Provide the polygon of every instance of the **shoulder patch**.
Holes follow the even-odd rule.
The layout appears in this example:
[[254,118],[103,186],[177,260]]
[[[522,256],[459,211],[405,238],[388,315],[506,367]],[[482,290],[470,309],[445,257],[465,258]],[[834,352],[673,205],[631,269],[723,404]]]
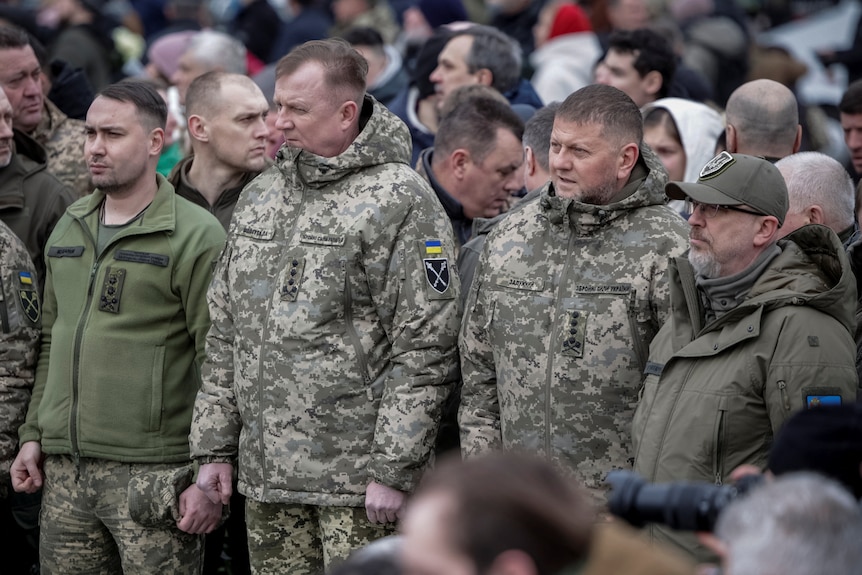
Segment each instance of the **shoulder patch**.
[[24,288],[20,288],[17,290],[19,299],[24,315],[30,322],[34,326],[38,325],[41,318],[41,308],[38,294],[35,289]]
[[451,287],[452,277],[450,260],[441,240],[435,239],[418,240],[418,244],[420,260],[426,283],[426,290],[430,299],[449,299],[454,297],[454,291]]
[[735,161],[731,154],[726,151],[722,151],[721,153],[711,159],[702,169],[699,174],[699,179],[709,179],[718,175],[732,165]]

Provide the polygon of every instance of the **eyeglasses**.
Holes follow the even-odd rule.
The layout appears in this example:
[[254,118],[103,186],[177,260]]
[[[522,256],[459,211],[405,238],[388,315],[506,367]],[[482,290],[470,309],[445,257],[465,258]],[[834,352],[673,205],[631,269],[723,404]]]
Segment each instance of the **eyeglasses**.
[[698,202],[689,198],[685,202],[685,209],[687,213],[692,214],[698,209],[701,215],[706,219],[712,219],[722,210],[734,211],[759,216],[764,216],[766,214],[729,205],[705,204]]

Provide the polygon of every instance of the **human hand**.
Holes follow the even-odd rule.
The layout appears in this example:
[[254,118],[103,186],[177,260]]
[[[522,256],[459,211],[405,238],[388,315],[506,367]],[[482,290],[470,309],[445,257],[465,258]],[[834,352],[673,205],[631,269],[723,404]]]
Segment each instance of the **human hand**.
[[222,514],[222,503],[214,502],[196,485],[190,485],[179,497],[179,510],[181,518],[177,523],[177,527],[182,531],[192,534],[202,534],[209,533],[218,527]]
[[233,466],[229,463],[207,463],[201,465],[198,474],[196,485],[209,499],[213,503],[219,503],[223,505],[228,505],[232,494],[232,488]]
[[41,444],[36,441],[30,441],[23,444],[11,467],[10,472],[13,489],[17,492],[22,492],[31,494],[40,490],[43,484],[44,478],[42,468],[44,457],[41,451]]
[[365,504],[367,516],[370,522],[378,524],[393,523],[400,519],[403,512],[404,506],[407,498],[406,493],[379,483],[373,480],[367,487],[366,492]]

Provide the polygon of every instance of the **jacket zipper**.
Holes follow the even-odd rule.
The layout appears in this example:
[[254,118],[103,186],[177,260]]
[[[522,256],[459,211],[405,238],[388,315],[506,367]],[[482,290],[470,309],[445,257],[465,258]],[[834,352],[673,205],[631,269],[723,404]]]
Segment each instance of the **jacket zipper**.
[[[266,307],[261,336],[260,352],[258,360],[258,382],[257,387],[258,401],[257,414],[259,435],[258,439],[263,481],[263,496],[266,497],[270,490],[267,471],[268,463],[266,456],[265,441],[266,434],[261,399],[264,395],[265,374],[264,365],[267,349],[266,334],[270,333],[269,323],[272,310],[272,304]],[[302,214],[304,207],[306,191],[304,186],[298,183],[294,171],[292,186],[300,191],[300,204],[297,208],[290,230],[284,234],[284,245],[278,265],[278,274],[285,268],[286,263],[291,257],[288,252],[291,247],[290,242],[295,233],[298,221]],[[283,196],[284,204],[289,206],[288,196]],[[276,285],[274,289],[278,290],[280,286]],[[280,301],[280,298],[275,298],[275,301]],[[273,301],[272,294],[269,299]]]
[[2,277],[0,280],[0,327],[3,333],[9,333],[10,327],[8,315],[8,311],[6,305],[5,298],[5,294]]
[[722,485],[723,468],[723,440],[724,428],[725,410],[720,407],[715,427],[713,443],[714,447],[713,460],[713,474],[716,485]]
[[786,411],[789,411],[791,408],[789,400],[786,393],[786,383],[784,380],[780,380],[777,382],[777,386],[780,392],[780,396],[782,400],[783,406]]
[[363,350],[360,338],[353,323],[352,304],[352,294],[346,262],[342,259],[340,265],[344,274],[344,299],[346,328],[348,336],[354,348],[362,375],[364,383],[368,384],[372,381],[368,369],[366,355]]
[[566,257],[562,275],[560,282],[557,288],[556,301],[550,334],[551,340],[549,347],[549,357],[548,366],[546,371],[545,396],[545,449],[546,457],[551,458],[551,395],[553,387],[552,380],[554,371],[555,355],[554,350],[556,344],[554,340],[559,328],[559,320],[562,313],[562,292],[566,283],[566,272],[569,268],[574,241],[574,235],[570,230],[568,238],[568,243]]

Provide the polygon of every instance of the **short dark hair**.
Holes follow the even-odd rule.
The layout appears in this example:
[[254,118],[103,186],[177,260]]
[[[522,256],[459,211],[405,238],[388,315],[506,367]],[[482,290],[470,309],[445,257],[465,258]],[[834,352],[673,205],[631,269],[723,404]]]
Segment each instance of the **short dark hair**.
[[8,24],[0,25],[0,49],[11,49],[22,48],[30,46],[30,37],[24,29],[14,25]]
[[573,482],[567,479],[549,463],[533,456],[511,452],[492,452],[487,455],[462,462],[456,458],[445,460],[429,474],[420,486],[417,497],[427,494],[440,494],[453,499],[447,532],[452,543],[475,563],[477,572],[485,572],[500,554],[507,550],[518,549],[531,557],[541,575],[555,574],[586,557],[591,539],[594,520],[590,504]]
[[579,124],[601,124],[603,135],[617,139],[622,143],[634,142],[639,145],[643,138],[643,119],[637,106],[628,95],[614,87],[600,84],[593,84],[580,89],[568,96],[558,109],[554,118]]
[[340,38],[352,45],[357,45],[373,47],[378,47],[382,49],[385,44],[382,36],[376,29],[369,27],[358,26],[347,29]]
[[533,115],[525,124],[524,134],[522,140],[525,147],[530,147],[536,160],[541,168],[545,171],[549,171],[549,161],[550,141],[555,115],[560,106],[560,102],[553,102],[535,111]]
[[432,162],[441,160],[459,148],[467,149],[476,161],[481,162],[488,156],[497,144],[497,131],[502,128],[512,133],[519,141],[523,138],[524,123],[507,102],[502,102],[496,98],[483,95],[477,95],[465,99],[449,113],[441,119],[434,142],[434,154]]
[[146,81],[137,79],[126,79],[103,88],[96,97],[102,97],[134,105],[142,125],[149,131],[158,128],[165,130],[167,115],[167,106],[164,100],[152,84]]
[[448,40],[451,40],[459,36],[469,36],[473,38],[472,46],[465,58],[468,71],[472,74],[481,69],[487,69],[493,74],[492,87],[503,93],[513,89],[518,83],[521,73],[521,50],[516,41],[501,31],[493,27],[484,25],[474,25],[457,32]]
[[319,64],[324,70],[326,83],[342,96],[355,102],[361,107],[366,85],[366,78],[368,70],[367,60],[344,40],[339,38],[329,38],[331,39],[310,41],[296,47],[278,61],[276,68],[276,79],[292,74],[305,64],[313,62]]
[[671,44],[667,39],[654,30],[644,28],[633,30],[621,30],[613,32],[609,38],[609,45],[608,50],[634,55],[633,66],[638,73],[642,77],[654,70],[659,72],[662,77],[662,86],[657,94],[657,98],[667,97],[676,69],[676,57]]
[[217,108],[229,103],[224,102],[220,97],[222,87],[231,83],[241,85],[251,90],[258,90],[257,85],[248,76],[220,71],[210,71],[194,79],[189,86],[186,94],[185,103],[186,116],[197,115],[208,115],[213,113]]
[[842,97],[838,107],[839,112],[847,114],[862,114],[862,80],[856,80],[849,85]]

